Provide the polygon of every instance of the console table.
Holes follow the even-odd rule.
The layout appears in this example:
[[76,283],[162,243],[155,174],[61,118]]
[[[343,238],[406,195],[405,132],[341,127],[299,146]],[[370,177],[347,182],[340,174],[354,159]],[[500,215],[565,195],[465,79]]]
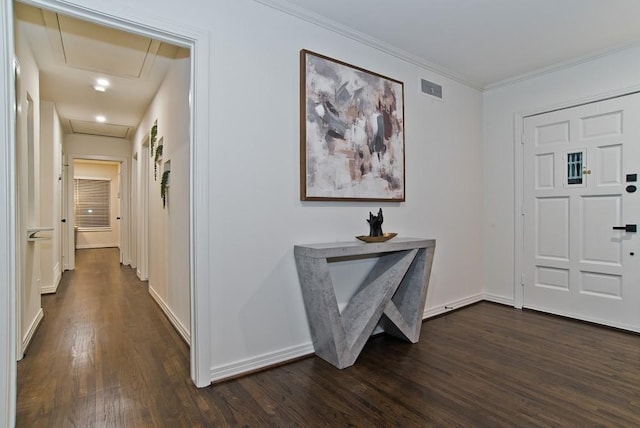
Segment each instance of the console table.
[[[340,369],[353,365],[369,337],[378,324],[387,333],[413,343],[418,342],[433,258],[436,244],[435,240],[416,238],[396,238],[382,243],[363,243],[358,241],[322,244],[294,245],[294,253],[315,352],[320,357]],[[356,293],[340,312],[329,270],[329,262],[359,258],[364,256],[378,257],[377,261]]]

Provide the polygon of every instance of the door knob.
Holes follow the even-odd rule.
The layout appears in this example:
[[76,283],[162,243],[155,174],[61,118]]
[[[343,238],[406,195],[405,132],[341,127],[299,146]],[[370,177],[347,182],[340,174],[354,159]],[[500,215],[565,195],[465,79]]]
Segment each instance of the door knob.
[[628,224],[624,226],[616,226],[612,228],[615,230],[623,230],[626,232],[637,232],[637,225],[635,224]]

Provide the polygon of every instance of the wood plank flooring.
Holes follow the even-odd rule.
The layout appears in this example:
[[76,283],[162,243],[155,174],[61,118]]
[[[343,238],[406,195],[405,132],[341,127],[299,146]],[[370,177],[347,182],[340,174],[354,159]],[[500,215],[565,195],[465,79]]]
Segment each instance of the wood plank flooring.
[[420,343],[413,345],[382,335],[371,339],[353,368],[338,370],[318,358],[312,357],[203,389],[194,388],[189,378],[189,354],[186,346],[148,294],[145,283],[138,282],[132,269],[119,266],[117,249],[79,250],[77,271],[65,273],[57,295],[42,296],[45,317],[24,360],[18,364],[18,427],[467,427],[535,427],[640,426],[640,336],[534,312],[483,302],[424,322]]

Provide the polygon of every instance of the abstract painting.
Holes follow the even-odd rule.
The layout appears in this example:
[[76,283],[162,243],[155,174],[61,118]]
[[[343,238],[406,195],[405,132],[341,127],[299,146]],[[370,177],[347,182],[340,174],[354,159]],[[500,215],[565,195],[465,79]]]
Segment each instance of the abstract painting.
[[301,143],[301,200],[364,201],[405,201],[404,104],[404,87],[402,82],[375,73],[307,50],[302,50],[300,54],[301,70],[301,100],[300,113]]

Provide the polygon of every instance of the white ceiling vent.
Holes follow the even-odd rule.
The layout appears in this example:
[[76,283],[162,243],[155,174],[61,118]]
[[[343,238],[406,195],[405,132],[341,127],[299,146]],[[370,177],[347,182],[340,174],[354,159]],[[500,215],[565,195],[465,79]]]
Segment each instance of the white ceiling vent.
[[131,128],[127,126],[93,122],[76,120],[69,120],[70,127],[72,133],[83,134],[126,139]]

